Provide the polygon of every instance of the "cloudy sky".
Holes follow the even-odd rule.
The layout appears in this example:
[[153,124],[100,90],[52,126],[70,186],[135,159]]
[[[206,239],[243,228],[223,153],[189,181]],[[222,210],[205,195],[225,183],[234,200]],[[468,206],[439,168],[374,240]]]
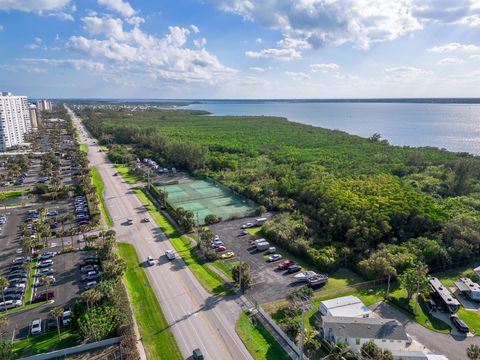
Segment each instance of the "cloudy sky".
[[480,97],[480,0],[157,0],[0,0],[0,89],[35,97],[224,98],[311,98],[380,97]]

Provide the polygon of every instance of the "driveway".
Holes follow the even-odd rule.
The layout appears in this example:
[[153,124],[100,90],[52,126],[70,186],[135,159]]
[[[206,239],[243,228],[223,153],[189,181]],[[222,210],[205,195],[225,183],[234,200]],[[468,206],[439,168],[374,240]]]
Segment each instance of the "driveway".
[[409,318],[404,314],[395,308],[385,303],[381,303],[374,311],[377,314],[384,318],[396,319],[404,325],[408,334],[415,340],[422,344],[434,354],[441,354],[447,356],[449,360],[466,360],[466,349],[472,344],[480,345],[480,338],[478,337],[454,336],[432,331],[422,326]]

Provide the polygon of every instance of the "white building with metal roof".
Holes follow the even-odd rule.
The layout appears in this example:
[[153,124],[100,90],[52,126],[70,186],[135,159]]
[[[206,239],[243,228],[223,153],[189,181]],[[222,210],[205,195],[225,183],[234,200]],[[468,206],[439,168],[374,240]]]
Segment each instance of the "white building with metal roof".
[[323,301],[320,304],[319,310],[322,315],[327,316],[354,317],[365,318],[371,316],[372,312],[359,298],[351,295],[349,296],[345,296]]

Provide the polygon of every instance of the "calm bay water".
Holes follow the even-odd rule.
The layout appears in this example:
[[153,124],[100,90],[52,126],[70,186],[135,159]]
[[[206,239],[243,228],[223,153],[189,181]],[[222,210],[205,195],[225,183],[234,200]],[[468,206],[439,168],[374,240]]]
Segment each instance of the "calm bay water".
[[422,146],[433,146],[459,152],[469,152],[480,156],[480,104],[445,104],[413,103],[329,103],[274,101],[269,102],[247,101],[204,101],[186,107],[192,109],[206,110],[215,115],[271,115],[285,117],[293,121],[325,128],[342,130],[352,134],[368,137],[375,133],[379,133],[392,144],[397,145]]

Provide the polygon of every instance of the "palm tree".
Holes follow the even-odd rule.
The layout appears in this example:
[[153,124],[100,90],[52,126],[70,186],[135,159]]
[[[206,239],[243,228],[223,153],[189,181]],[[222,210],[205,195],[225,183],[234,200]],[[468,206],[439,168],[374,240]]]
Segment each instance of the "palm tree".
[[30,237],[23,237],[20,239],[20,243],[22,247],[22,250],[30,256],[32,255],[32,249],[34,242]]
[[55,307],[49,312],[49,316],[55,319],[56,320],[58,336],[60,340],[60,318],[63,314],[63,309],[60,307]]
[[5,296],[4,291],[5,293],[5,288],[9,286],[9,282],[5,277],[1,276],[0,277],[0,285],[2,296],[3,303],[5,308],[4,310],[6,311]]
[[92,305],[93,305],[102,299],[102,293],[95,288],[92,288],[82,293],[81,296],[82,300],[87,304],[87,310],[89,310]]
[[0,318],[0,341],[3,341],[3,337],[5,333],[6,332],[2,329],[9,325],[10,321],[6,316],[1,315]]
[[471,344],[467,349],[467,356],[469,360],[480,360],[480,347],[479,345]]

